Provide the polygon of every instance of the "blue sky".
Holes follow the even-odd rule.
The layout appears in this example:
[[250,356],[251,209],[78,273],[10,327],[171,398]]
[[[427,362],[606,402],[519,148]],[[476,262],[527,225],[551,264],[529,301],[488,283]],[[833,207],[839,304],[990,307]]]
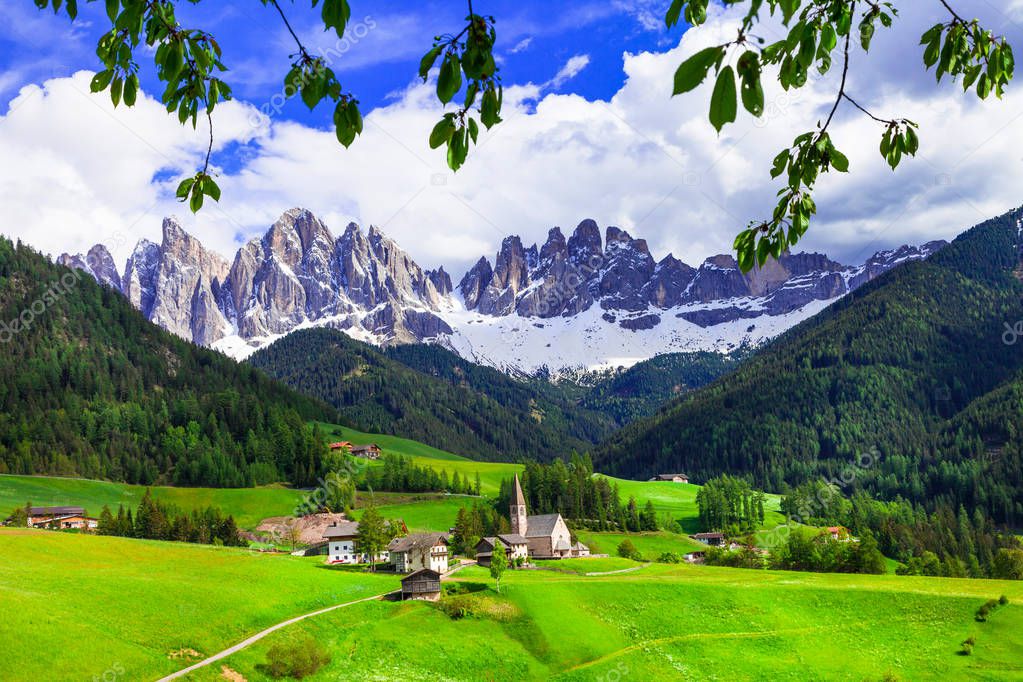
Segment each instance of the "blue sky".
[[[177,182],[202,164],[208,131],[183,129],[162,110],[151,65],[143,78],[144,96],[134,109],[112,108],[108,97],[87,93],[96,40],[104,28],[103,3],[85,3],[78,23],[37,10],[31,0],[7,0],[0,40],[0,157],[20,160],[0,167],[0,194],[8,220],[2,230],[51,253],[84,251],[98,241],[111,246],[120,264],[140,237],[159,241],[161,218],[177,213],[186,229],[229,258],[243,242],[261,235],[285,210],[299,205],[319,215],[337,235],[349,221],[380,226],[425,267],[444,265],[457,277],[483,254],[492,257],[504,236],[518,233],[526,243],[543,240],[553,225],[568,233],[586,217],[647,239],[655,259],[670,253],[695,266],[711,255],[730,252],[734,234],[771,209],[778,186],[767,173],[777,152],[828,114],[837,88],[837,69],[793,93],[767,83],[767,115],[756,121],[745,115],[718,135],[707,121],[708,87],[672,99],[672,75],[680,62],[700,48],[732,40],[740,9],[713,5],[706,26],[667,32],[660,17],[668,0],[617,0],[562,2],[475,0],[476,11],[497,16],[499,54],[506,91],[505,122],[484,134],[457,175],[425,141],[444,109],[414,74],[435,34],[458,30],[466,13],[461,1],[352,2],[353,15],[345,43],[319,29],[308,1],[282,4],[310,49],[342,52],[333,65],[345,87],[361,98],[367,129],[350,149],[340,148],[330,130],[330,107],[310,112],[296,99],[264,121],[258,116],[280,91],[294,45],[275,12],[254,0],[205,0],[197,5],[182,1],[179,21],[211,30],[222,43],[237,101],[216,109],[214,167],[224,196],[195,217],[173,199]],[[798,250],[820,251],[846,263],[860,263],[877,250],[953,236],[973,224],[1023,203],[1018,180],[1022,173],[1023,99],[1014,85],[1005,101],[979,102],[950,82],[937,87],[920,62],[919,35],[946,12],[936,0],[911,0],[891,30],[876,35],[870,55],[854,51],[849,87],[856,100],[884,116],[904,116],[920,122],[921,153],[893,174],[876,152],[881,132],[875,123],[847,107],[840,111],[830,132],[852,162],[848,176],[823,178],[816,191],[820,216]],[[962,7],[1023,49],[1023,0],[961,2]],[[781,35],[777,26],[766,25],[765,35]]]
[[[624,83],[622,53],[661,49],[677,42],[681,30],[677,28],[670,34],[654,11],[661,2],[591,2],[495,1],[477,0],[475,10],[497,18],[501,73],[506,84],[543,83],[551,80],[572,57],[585,56],[589,64],[558,88],[591,99],[609,99]],[[333,66],[345,89],[355,93],[367,110],[386,104],[414,78],[421,55],[430,48],[435,35],[459,30],[466,15],[466,5],[452,0],[352,2],[352,20],[345,38],[341,42],[333,32],[323,32],[317,11],[304,2],[281,4],[300,37],[313,53],[334,49],[342,55]],[[224,50],[228,81],[239,98],[253,102],[263,101],[278,92],[296,46],[273,7],[262,8],[256,0],[208,1],[195,5],[182,1],[177,16],[183,27],[202,27],[214,34]],[[96,69],[97,62],[92,51],[107,19],[101,3],[84,4],[80,20],[73,25],[66,17],[38,11],[26,0],[13,0],[9,9],[16,30],[0,33],[0,64],[9,75],[0,84],[0,99],[9,100],[21,85],[72,74],[81,69]],[[297,100],[288,103],[279,116],[313,126],[328,126],[332,113],[326,106],[311,113]],[[144,72],[143,88],[158,91],[151,63]]]

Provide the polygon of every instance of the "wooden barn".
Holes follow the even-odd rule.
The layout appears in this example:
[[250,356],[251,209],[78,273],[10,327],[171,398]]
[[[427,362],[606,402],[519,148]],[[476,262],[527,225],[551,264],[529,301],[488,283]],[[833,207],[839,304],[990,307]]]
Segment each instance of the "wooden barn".
[[401,581],[401,595],[403,600],[419,600],[438,601],[441,595],[441,573],[428,568],[423,568],[404,577]]

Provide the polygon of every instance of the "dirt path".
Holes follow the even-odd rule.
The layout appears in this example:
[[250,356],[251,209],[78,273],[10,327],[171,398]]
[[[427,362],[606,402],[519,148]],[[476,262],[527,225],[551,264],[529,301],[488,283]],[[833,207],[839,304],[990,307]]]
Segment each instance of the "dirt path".
[[233,646],[188,667],[160,679],[159,682],[165,682],[180,678],[193,671],[228,657],[262,639],[274,632],[297,622],[332,611],[349,606],[369,601],[378,600],[394,592],[388,592],[328,607],[287,620],[272,626],[256,634]]

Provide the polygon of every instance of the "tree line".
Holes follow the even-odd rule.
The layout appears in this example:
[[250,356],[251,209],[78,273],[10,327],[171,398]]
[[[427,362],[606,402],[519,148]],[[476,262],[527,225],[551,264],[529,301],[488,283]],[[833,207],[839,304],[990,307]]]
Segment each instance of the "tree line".
[[428,466],[417,465],[410,457],[385,453],[381,458],[382,466],[367,467],[364,476],[365,489],[371,490],[397,492],[447,492],[453,494],[480,495],[481,481],[478,471],[473,480],[456,472],[449,478],[446,470],[438,471]]
[[121,503],[115,516],[108,505],[104,505],[98,520],[97,533],[103,535],[230,546],[246,546],[247,542],[241,537],[233,515],[224,516],[218,508],[208,507],[187,513],[173,506],[154,499],[147,488],[134,514]]

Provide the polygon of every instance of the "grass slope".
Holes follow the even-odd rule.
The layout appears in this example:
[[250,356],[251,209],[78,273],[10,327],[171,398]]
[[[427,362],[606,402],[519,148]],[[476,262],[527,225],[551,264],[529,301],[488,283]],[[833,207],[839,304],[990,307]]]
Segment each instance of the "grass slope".
[[[117,504],[123,504],[134,512],[146,489],[142,486],[83,479],[1,475],[0,480],[0,517],[5,518],[15,509],[30,501],[35,506],[49,506],[72,505],[85,507],[90,514],[98,516],[104,504],[109,505],[116,514]],[[304,496],[301,491],[275,486],[235,489],[213,488],[181,488],[157,486],[151,488],[154,497],[187,510],[211,506],[219,508],[226,514],[233,515],[240,528],[253,528],[265,517],[290,515]]]
[[[1018,652],[1023,650],[1023,584],[993,581],[808,574],[703,567],[651,565],[629,573],[596,577],[549,571],[522,571],[505,574],[501,595],[483,591],[468,616],[456,621],[425,603],[371,604],[301,623],[227,659],[226,665],[253,681],[268,679],[258,669],[271,645],[308,633],[325,644],[332,654],[331,664],[309,679],[506,680],[674,680],[880,680],[884,678],[907,680],[983,679],[998,680],[1019,679],[1023,672]],[[1013,603],[996,611],[988,623],[975,623],[973,614],[986,599],[1006,593]],[[458,580],[493,584],[484,570],[474,568],[458,573]],[[972,635],[978,641],[972,657],[958,656],[960,642]],[[221,671],[217,668],[193,675],[190,680],[215,680]]]
[[[3,605],[0,639],[4,644],[4,657],[0,665],[0,678],[10,682],[36,680],[103,679],[105,671],[123,669],[118,679],[154,679],[185,666],[191,660],[170,658],[171,653],[189,648],[208,656],[276,622],[320,608],[396,589],[397,578],[324,569],[322,559],[264,555],[236,549],[29,530],[0,529],[0,601]],[[39,647],[45,641],[45,655]]]

